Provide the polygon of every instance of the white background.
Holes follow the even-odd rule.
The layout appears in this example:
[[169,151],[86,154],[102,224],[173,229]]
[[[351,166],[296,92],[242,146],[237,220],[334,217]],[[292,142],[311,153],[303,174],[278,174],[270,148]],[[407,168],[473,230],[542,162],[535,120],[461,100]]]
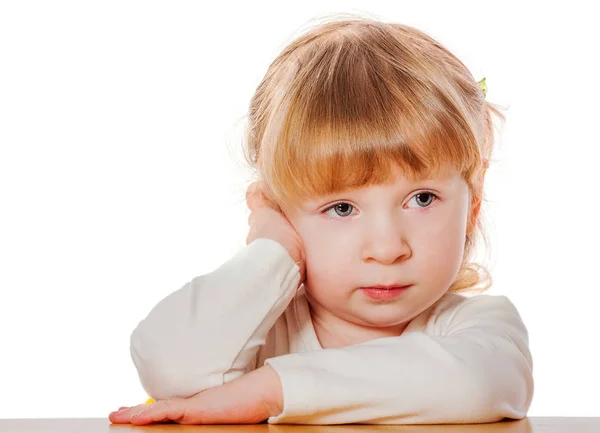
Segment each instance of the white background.
[[59,417],[105,417],[120,406],[142,403],[146,398],[129,354],[129,334],[158,301],[196,276],[214,270],[245,244],[248,223],[243,193],[250,179],[239,150],[242,128],[249,101],[272,60],[309,20],[331,13],[358,12],[415,26],[439,40],[459,57],[477,79],[487,77],[488,100],[506,107],[507,120],[488,174],[486,214],[492,245],[490,266],[496,283],[489,293],[508,295],[519,309],[529,329],[536,385],[530,416],[600,416],[598,277],[599,108],[598,24],[585,2],[541,3],[414,1],[219,2],[118,1],[8,1],[0,3],[0,418]]

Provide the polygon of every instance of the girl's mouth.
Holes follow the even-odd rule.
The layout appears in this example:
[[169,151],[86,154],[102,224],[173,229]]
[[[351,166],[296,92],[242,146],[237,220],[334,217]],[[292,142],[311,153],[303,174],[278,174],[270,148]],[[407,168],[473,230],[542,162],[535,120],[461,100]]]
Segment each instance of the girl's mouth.
[[404,286],[393,286],[386,288],[381,286],[369,287],[361,287],[361,291],[367,296],[374,299],[391,299],[396,297],[407,291],[413,285],[406,285]]

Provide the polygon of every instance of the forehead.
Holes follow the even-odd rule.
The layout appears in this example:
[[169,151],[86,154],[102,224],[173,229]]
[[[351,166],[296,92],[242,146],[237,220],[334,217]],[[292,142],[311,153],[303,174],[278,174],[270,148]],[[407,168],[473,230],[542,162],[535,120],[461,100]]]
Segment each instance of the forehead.
[[413,176],[403,171],[402,168],[394,164],[390,168],[390,176],[387,182],[386,182],[381,185],[408,185],[430,181],[446,183],[451,183],[461,178],[460,174],[455,167],[448,165],[442,168],[438,171],[432,171]]
[[390,173],[389,177],[385,182],[366,185],[347,190],[346,192],[354,191],[359,192],[380,189],[392,190],[419,187],[429,185],[434,185],[449,187],[456,185],[463,180],[458,171],[452,167],[447,167],[440,171],[427,173],[421,175],[413,176],[403,172],[399,167],[395,166],[390,168]]

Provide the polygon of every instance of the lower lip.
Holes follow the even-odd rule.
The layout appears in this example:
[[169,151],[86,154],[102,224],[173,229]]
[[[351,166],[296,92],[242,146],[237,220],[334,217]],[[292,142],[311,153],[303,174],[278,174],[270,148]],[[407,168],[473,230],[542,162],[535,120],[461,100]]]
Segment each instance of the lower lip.
[[404,286],[399,288],[387,289],[364,288],[360,289],[368,296],[374,299],[391,299],[396,297],[400,295],[410,288],[412,286]]

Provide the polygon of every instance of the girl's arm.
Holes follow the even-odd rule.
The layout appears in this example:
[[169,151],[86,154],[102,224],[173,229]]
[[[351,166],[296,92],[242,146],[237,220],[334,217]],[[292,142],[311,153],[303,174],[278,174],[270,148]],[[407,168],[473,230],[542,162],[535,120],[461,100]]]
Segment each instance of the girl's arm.
[[528,345],[528,333],[514,305],[504,296],[481,295],[470,298],[451,294],[437,306],[437,317],[428,321],[425,331],[409,332],[397,337],[387,337],[339,349],[327,349],[315,352],[284,355],[265,361],[279,374],[283,393],[283,409],[281,414],[269,418],[269,423],[314,424],[363,423],[384,424],[470,423],[493,422],[507,417],[519,419],[525,417],[533,396],[532,360]]
[[250,243],[213,272],[195,278],[159,302],[132,332],[130,339],[131,356],[139,375],[143,388],[155,400],[190,396],[208,388],[217,386],[239,377],[254,369],[258,350],[264,344],[268,333],[295,295],[300,279],[299,268],[283,246],[271,239],[259,238]]

